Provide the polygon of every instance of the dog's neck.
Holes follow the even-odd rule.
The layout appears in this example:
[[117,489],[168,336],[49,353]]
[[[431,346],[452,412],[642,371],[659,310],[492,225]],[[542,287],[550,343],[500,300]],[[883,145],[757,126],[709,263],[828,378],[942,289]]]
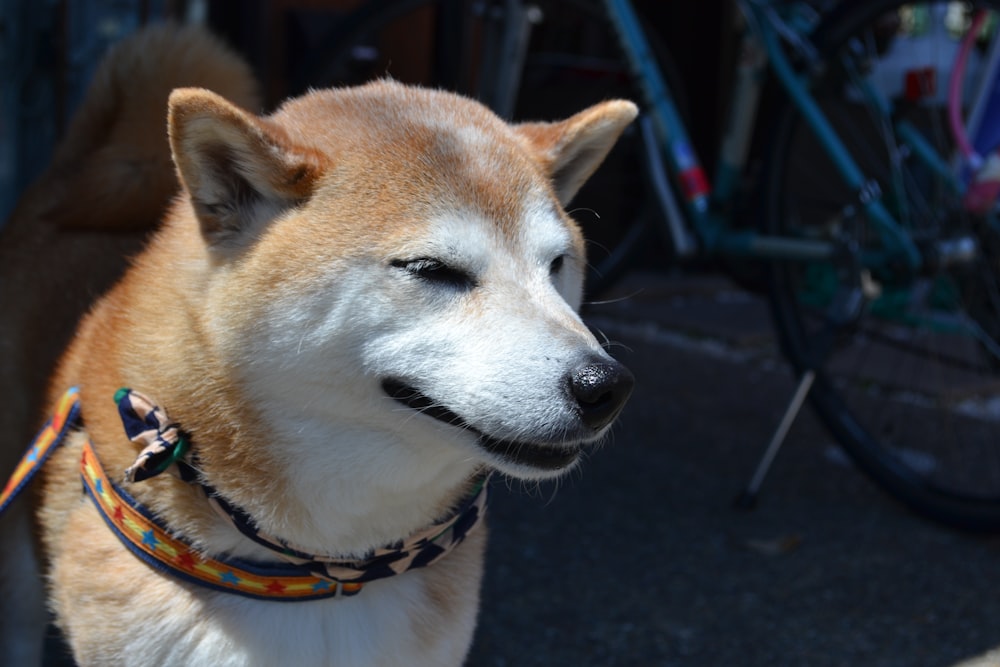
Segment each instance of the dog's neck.
[[[272,470],[271,478],[299,480],[278,498],[267,500],[274,490],[267,484],[251,489],[230,484],[218,489],[212,488],[212,466],[201,464],[211,450],[190,445],[180,426],[171,421],[155,401],[135,392],[119,392],[118,400],[126,431],[132,440],[143,448],[137,464],[129,468],[129,480],[142,480],[168,469],[181,473],[185,481],[203,487],[218,515],[224,517],[223,525],[214,522],[207,548],[269,561],[274,556],[255,547],[286,554],[293,551],[322,557],[357,558],[392,543],[412,541],[430,530],[434,535],[445,529],[442,517],[457,518],[463,494],[474,498],[475,485],[482,479],[475,467],[457,466],[455,470],[444,469],[430,470],[427,466],[409,465],[402,471],[380,470],[382,474],[365,479],[352,466],[369,470],[357,457],[343,456],[343,466],[319,467],[315,461],[329,458],[329,451],[322,452],[323,456],[303,456],[301,461],[293,461],[283,470]],[[348,440],[355,446],[376,450],[387,445],[357,436]],[[296,450],[314,452],[304,440],[309,431],[298,425]],[[337,439],[327,432],[321,440],[327,449],[337,447]],[[278,514],[274,508],[290,506],[302,509]],[[238,528],[242,539],[234,537],[232,527]],[[244,491],[254,491],[248,498]],[[232,476],[218,475],[221,480]]]
[[279,530],[291,541],[306,545],[311,549],[322,549],[324,545],[350,545],[354,552],[361,553],[421,529],[431,520],[441,516],[469,491],[482,466],[470,457],[456,456],[439,442],[402,441],[398,436],[360,427],[335,426],[321,422],[311,423],[277,424],[274,448],[288,455],[280,456],[283,479],[292,480],[285,493],[297,500],[298,514],[285,516]]

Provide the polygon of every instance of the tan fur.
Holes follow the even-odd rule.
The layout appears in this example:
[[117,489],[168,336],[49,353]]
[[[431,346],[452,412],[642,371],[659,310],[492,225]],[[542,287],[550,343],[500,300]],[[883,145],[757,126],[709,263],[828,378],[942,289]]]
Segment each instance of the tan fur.
[[[128,257],[139,250],[178,187],[165,134],[167,96],[174,87],[197,85],[214,89],[247,108],[258,108],[257,86],[247,65],[212,37],[199,29],[166,25],[150,28],[113,46],[96,71],[92,83],[48,169],[29,187],[0,231],[0,302],[5,307],[0,323],[0,393],[6,403],[0,413],[0,474],[6,477],[40,423],[43,393],[56,360],[86,308],[122,274]],[[29,571],[6,572],[12,565],[5,560],[0,584],[0,619],[0,664],[29,664],[40,647],[40,640],[21,640],[35,632],[40,636],[44,615],[17,586],[38,587]],[[17,502],[0,522],[0,539],[25,541],[24,502]],[[36,629],[21,632],[22,624]]]
[[[425,253],[427,222],[454,216],[490,221],[476,232],[520,263],[526,211],[553,227],[543,243],[564,243],[570,266],[561,286],[522,287],[508,275],[489,276],[515,316],[538,317],[527,303],[545,302],[546,327],[570,349],[603,354],[571,309],[579,299],[583,244],[579,230],[562,209],[636,113],[630,102],[608,102],[560,123],[510,127],[478,104],[458,97],[381,82],[359,89],[315,92],[287,103],[270,117],[256,117],[234,91],[176,90],[170,97],[169,136],[184,195],[172,205],[161,228],[122,279],[82,321],[50,385],[50,404],[67,386],[78,385],[87,432],[105,469],[115,477],[136,458],[136,447],[125,438],[112,396],[122,386],[149,392],[192,437],[202,475],[228,500],[248,512],[262,528],[320,553],[357,554],[404,537],[439,517],[467,491],[470,478],[483,467],[462,432],[392,406],[382,417],[349,425],[361,438],[353,451],[332,432],[329,449],[291,430],[272,411],[282,397],[254,375],[277,353],[275,337],[299,326],[303,336],[344,326],[314,314],[337,296],[325,292],[347,275],[368,275],[373,298],[386,280],[402,280],[392,261]],[[287,638],[278,631],[293,615],[316,632],[302,631],[315,645],[288,644],[285,655],[295,664],[461,664],[474,628],[486,533],[482,526],[439,564],[368,585],[357,598],[279,607],[216,593],[153,572],[121,546],[81,492],[77,469],[82,439],[76,435],[46,465],[41,512],[44,547],[51,560],[51,605],[80,665],[189,664],[193,660],[252,662]],[[212,512],[198,490],[167,474],[129,487],[129,492],[175,531],[213,557],[229,553],[266,560],[274,557],[242,537]],[[487,315],[497,309],[496,295],[471,298],[467,319]],[[300,471],[324,466],[335,479],[307,489]],[[315,388],[323,401],[332,393],[354,401],[331,366],[330,386]],[[330,419],[301,400],[304,424]],[[334,446],[357,470],[340,470],[328,450]],[[362,406],[377,413],[392,401],[382,394]],[[416,455],[422,451],[442,468],[423,470]],[[111,215],[107,226],[123,230],[131,216]],[[330,493],[341,493],[347,504],[322,505]],[[371,391],[359,367],[350,381]],[[542,266],[524,265],[548,280],[547,256]],[[153,204],[132,209],[148,222]],[[59,222],[60,228],[91,227],[91,223]],[[443,430],[443,443],[426,436]],[[100,195],[87,206],[103,209]],[[58,285],[79,280],[60,275]]]

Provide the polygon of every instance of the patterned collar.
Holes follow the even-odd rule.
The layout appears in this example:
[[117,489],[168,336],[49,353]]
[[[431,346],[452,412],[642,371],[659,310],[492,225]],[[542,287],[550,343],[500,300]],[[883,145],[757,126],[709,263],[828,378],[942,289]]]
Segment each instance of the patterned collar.
[[[261,563],[234,558],[207,558],[183,538],[172,535],[168,527],[106,475],[89,441],[84,444],[81,468],[85,489],[109,527],[134,554],[155,568],[192,583],[253,598],[284,601],[305,600],[356,595],[365,583],[423,567],[440,560],[462,541],[484,516],[488,497],[488,477],[481,477],[466,500],[444,519],[405,540],[373,551],[360,560],[311,554],[286,541],[261,533],[247,514],[231,504],[199,479],[194,467],[189,463],[190,445],[182,431],[155,402],[138,392],[122,389],[115,396],[128,438],[144,445],[135,463],[125,471],[126,483],[138,482],[169,470],[202,489],[213,508],[249,538],[280,556],[287,564]],[[56,412],[32,444],[0,498],[0,513],[27,483],[48,456],[62,441],[69,430],[79,426],[79,393],[73,387],[61,398]]]

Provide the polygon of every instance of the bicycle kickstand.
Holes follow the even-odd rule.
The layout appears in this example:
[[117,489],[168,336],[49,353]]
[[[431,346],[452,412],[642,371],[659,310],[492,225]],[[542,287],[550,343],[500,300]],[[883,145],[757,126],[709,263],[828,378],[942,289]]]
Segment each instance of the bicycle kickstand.
[[759,491],[768,472],[793,423],[798,415],[815,379],[816,373],[812,368],[804,372],[779,424],[758,464],[753,476],[745,489],[737,498],[734,503],[737,508],[744,509],[751,509],[756,506]]

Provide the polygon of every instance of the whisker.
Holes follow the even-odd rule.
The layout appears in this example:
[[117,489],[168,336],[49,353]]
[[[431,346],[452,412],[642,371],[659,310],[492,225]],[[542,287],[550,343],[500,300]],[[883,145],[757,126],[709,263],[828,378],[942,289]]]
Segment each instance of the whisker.
[[603,339],[600,343],[601,347],[605,348],[611,345],[611,339],[605,334],[603,330],[595,326],[590,329],[595,333],[595,337]]
[[567,214],[572,217],[579,213],[587,213],[592,215],[598,220],[602,219],[600,215],[596,210],[586,207],[578,207],[571,210],[567,210]]
[[585,306],[591,306],[608,305],[617,303],[636,298],[638,296],[642,294],[645,290],[644,288],[637,288],[633,291],[613,298],[598,300],[586,301],[582,304]]

